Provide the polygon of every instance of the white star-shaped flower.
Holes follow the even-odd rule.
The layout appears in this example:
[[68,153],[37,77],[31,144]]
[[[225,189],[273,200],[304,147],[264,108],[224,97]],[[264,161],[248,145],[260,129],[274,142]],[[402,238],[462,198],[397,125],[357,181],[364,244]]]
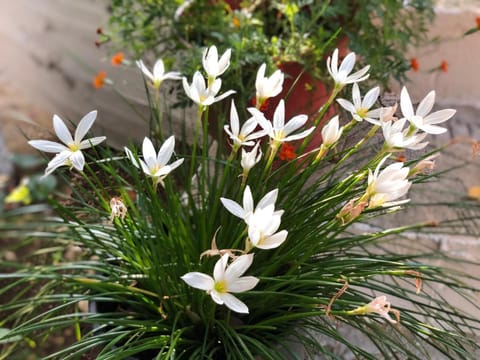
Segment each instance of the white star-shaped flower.
[[404,118],[393,122],[394,121],[382,122],[382,129],[385,140],[386,145],[390,151],[394,151],[400,149],[405,149],[418,150],[423,148],[428,145],[428,142],[422,142],[428,134],[426,133],[417,133],[409,134],[409,129],[404,127],[407,120],[408,119]]
[[226,198],[221,198],[221,202],[228,211],[234,215],[244,220],[248,227],[248,232],[250,241],[253,246],[263,249],[271,249],[280,246],[285,240],[288,234],[287,230],[276,232],[280,226],[283,210],[275,210],[275,205],[278,195],[278,189],[273,190],[266,194],[255,207],[250,187],[247,185],[244,191],[243,198],[243,207],[234,201]]
[[174,136],[170,136],[163,144],[157,153],[150,139],[145,136],[142,146],[143,160],[136,158],[129,148],[124,148],[127,156],[135,167],[142,169],[144,173],[160,182],[172,171],[183,163],[184,159],[179,159],[170,164],[167,164],[173,154],[175,142]]
[[53,116],[53,124],[56,135],[62,143],[44,140],[30,140],[28,143],[35,148],[42,151],[57,154],[49,163],[45,172],[45,177],[61,166],[70,166],[82,172],[86,161],[85,160],[82,150],[98,145],[106,139],[106,136],[99,137],[95,137],[83,140],[95,121],[98,112],[94,110],[85,115],[80,121],[77,127],[73,139],[70,132],[62,119],[56,115]]
[[181,279],[186,282],[189,286],[206,291],[217,304],[221,305],[225,304],[229,308],[235,312],[248,314],[249,311],[247,305],[231,294],[249,291],[255,287],[260,282],[258,278],[251,276],[241,276],[246,272],[253,262],[253,254],[242,255],[238,257],[228,266],[229,253],[226,253],[217,261],[214,268],[213,277],[203,273],[197,272],[190,272],[182,276]]
[[408,167],[404,167],[402,162],[397,162],[389,165],[380,172],[380,168],[390,155],[388,155],[380,161],[374,172],[369,169],[367,195],[368,195],[369,203],[368,208],[374,208],[380,206],[391,206],[401,204],[409,201],[410,200],[394,201],[407,193],[412,183],[408,181],[408,177],[410,169]]
[[[249,216],[259,209],[265,208],[270,205],[274,206],[278,196],[278,189],[275,189],[266,194],[259,202],[256,207],[255,207],[251,190],[249,186],[247,185],[244,191],[243,198],[243,206],[232,200],[221,197],[220,199],[225,208],[231,213],[236,216],[244,220],[248,224]],[[275,214],[279,215],[283,214],[283,210],[275,211]]]
[[356,55],[352,52],[347,55],[343,60],[339,68],[338,65],[338,49],[335,49],[333,53],[331,58],[328,56],[327,63],[327,69],[331,76],[334,80],[336,85],[343,86],[347,84],[359,82],[365,80],[370,76],[367,73],[370,67],[369,64],[360,70],[350,75],[351,71],[352,71],[356,61]]
[[339,127],[339,119],[338,114],[331,119],[329,121],[322,129],[321,133],[322,135],[322,144],[327,147],[329,147],[336,143],[340,138],[343,132],[343,127]]
[[189,84],[185,76],[183,79],[183,85],[186,95],[193,101],[197,104],[201,106],[208,106],[214,103],[222,100],[235,92],[234,90],[230,90],[226,92],[219,96],[216,96],[220,90],[221,86],[221,79],[214,80],[210,86],[207,86],[204,78],[201,73],[198,71],[194,73],[192,84]]
[[250,152],[245,151],[242,147],[241,160],[241,165],[244,172],[248,174],[249,171],[261,160],[262,156],[262,152],[259,148],[259,143],[258,141]]
[[203,54],[202,61],[203,67],[208,77],[209,83],[214,81],[217,77],[221,75],[226,71],[230,64],[231,53],[231,49],[227,49],[223,55],[219,58],[217,49],[215,45],[213,45],[209,48],[204,49]]
[[365,120],[371,123],[377,125],[381,125],[378,119],[380,115],[380,109],[370,110],[370,109],[375,103],[379,95],[380,89],[379,87],[375,87],[368,91],[364,98],[362,100],[358,84],[354,82],[352,89],[352,97],[353,103],[347,100],[343,99],[337,99],[337,101],[343,108],[351,113],[353,118],[357,121]]
[[269,77],[265,77],[266,64],[264,62],[260,67],[257,73],[255,85],[256,89],[256,103],[259,108],[265,100],[269,98],[274,97],[281,93],[283,88],[284,74],[281,70],[277,70]]
[[255,247],[266,250],[276,248],[282,244],[286,239],[289,231],[283,230],[277,232],[281,223],[281,214],[275,211],[273,203],[265,207],[258,208],[247,216],[246,221],[248,225],[248,233],[251,244]]
[[440,134],[445,133],[448,129],[435,125],[444,122],[451,118],[457,111],[453,109],[443,109],[430,114],[434,104],[435,98],[435,91],[430,91],[420,103],[415,112],[411,100],[411,99],[406,88],[404,86],[401,91],[400,104],[403,116],[406,118],[415,129],[419,129],[430,134]]
[[233,99],[231,103],[230,120],[230,126],[225,124],[224,129],[225,131],[233,142],[233,146],[238,149],[241,146],[251,146],[255,144],[253,140],[261,137],[265,135],[265,131],[261,131],[253,132],[258,124],[257,120],[253,117],[247,120],[240,129],[239,123],[239,119],[237,111]]
[[250,113],[256,118],[259,124],[265,131],[268,136],[275,142],[279,143],[289,141],[298,140],[306,137],[314,131],[315,127],[312,127],[302,132],[290,135],[304,125],[308,121],[308,116],[303,114],[295,116],[285,124],[285,103],[283,98],[279,103],[274,113],[273,119],[273,123],[265,118],[264,114],[256,108],[249,108]]
[[180,72],[173,71],[171,72],[165,72],[164,64],[162,59],[158,59],[155,64],[153,68],[153,73],[146,67],[142,60],[135,61],[137,65],[142,72],[150,81],[153,87],[157,89],[159,88],[164,80],[181,80],[182,78]]

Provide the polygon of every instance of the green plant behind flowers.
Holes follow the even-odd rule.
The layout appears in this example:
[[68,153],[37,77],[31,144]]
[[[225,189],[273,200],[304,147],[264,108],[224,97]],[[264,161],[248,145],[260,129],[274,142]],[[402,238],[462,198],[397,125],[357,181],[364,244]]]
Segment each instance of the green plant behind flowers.
[[[105,139],[96,137],[82,140],[97,114],[91,111],[81,121],[73,138],[57,116],[54,129],[62,144],[31,139],[31,146],[57,153],[46,169],[60,174],[72,190],[71,197],[60,193],[50,199],[52,216],[34,218],[34,213],[45,208],[25,207],[3,215],[5,235],[41,238],[46,247],[38,252],[48,261],[31,260],[30,264],[3,263],[14,271],[3,272],[1,295],[11,299],[1,305],[3,359],[65,328],[75,328],[76,341],[55,352],[43,355],[47,359],[75,359],[90,351],[99,359],[116,359],[140,356],[150,359],[279,359],[298,356],[291,342],[300,342],[311,352],[334,358],[338,356],[316,339],[320,334],[347,348],[358,358],[374,359],[400,357],[424,359],[433,348],[448,358],[467,358],[479,347],[472,335],[480,329],[479,320],[446,300],[438,286],[446,286],[477,309],[470,278],[429,264],[425,259],[451,259],[413,243],[402,234],[433,224],[420,224],[375,231],[362,231],[361,225],[378,216],[386,216],[406,204],[394,202],[405,195],[411,183],[427,182],[434,175],[422,175],[419,166],[425,166],[431,153],[405,163],[391,162],[389,155],[404,148],[422,147],[423,133],[444,131],[438,125],[454,114],[448,109],[436,115],[434,125],[427,114],[417,109],[412,117],[407,90],[402,90],[402,120],[392,121],[392,109],[383,108],[369,120],[353,120],[341,127],[335,117],[322,129],[292,131],[293,124],[273,134],[259,109],[248,109],[256,122],[247,136],[225,136],[224,125],[235,135],[234,113],[227,119],[208,120],[221,96],[213,90],[215,80],[207,87],[214,95],[194,97],[196,88],[185,78],[190,97],[197,102],[198,117],[186,124],[194,128],[193,143],[162,133],[155,139],[145,140],[141,149],[131,146],[121,154],[98,144]],[[356,329],[372,342],[375,353],[350,341],[338,330],[341,323]],[[351,75],[332,70],[334,94],[350,82],[360,81],[363,69]],[[279,159],[280,143],[290,136],[297,137],[297,157],[283,161]],[[251,265],[222,280],[217,275],[222,272],[221,261],[225,261],[227,271],[246,259],[252,260]],[[218,303],[218,297],[224,300],[230,286],[244,289],[233,294],[248,308],[246,313],[237,302]],[[78,247],[82,252],[77,259],[58,259],[58,250],[70,246]],[[245,151],[262,150],[257,162],[245,176]],[[198,273],[216,277],[212,288],[198,290]],[[257,207],[253,213],[241,215],[233,202],[246,209],[249,190]],[[311,150],[307,147],[312,131],[322,134],[323,144]],[[286,238],[256,240],[256,230],[273,236],[287,230]],[[389,127],[402,122],[407,126],[399,136],[390,136]],[[281,216],[281,226],[269,233],[264,226]],[[374,186],[388,169],[393,186],[383,179],[383,188]],[[208,136],[213,126],[221,134],[219,142]],[[401,254],[392,249],[393,240],[407,248]],[[272,203],[264,198],[278,188],[278,199]],[[26,223],[15,221],[23,214],[35,219]],[[383,146],[374,134],[382,129],[385,137]],[[263,130],[258,136],[247,147],[248,136]],[[434,103],[431,96],[426,96],[423,109]],[[152,117],[158,116],[159,103],[154,103]],[[285,120],[305,124],[306,117]],[[342,139],[356,133],[354,144]],[[74,168],[80,172],[61,171],[66,167]],[[226,70],[212,62],[211,69]],[[79,310],[85,300],[92,306]],[[162,155],[152,156],[151,146]],[[153,88],[150,101],[158,99]],[[283,101],[276,110],[280,117]]]
[[199,0],[189,1],[112,0],[109,27],[106,32],[113,41],[113,47],[131,52],[136,58],[151,54],[179,62],[185,73],[193,73],[198,64],[191,61],[207,46],[214,42],[220,49],[233,48],[235,56],[232,60],[232,71],[224,77],[224,83],[230,88],[237,85],[239,72],[247,89],[253,85],[255,69],[263,62],[278,65],[288,62],[299,62],[311,75],[326,81],[325,58],[340,43],[347,44],[348,48],[360,55],[362,64],[370,64],[377,70],[372,76],[372,81],[386,85],[392,77],[403,83],[406,79],[405,74],[411,67],[406,55],[408,47],[417,46],[425,41],[427,27],[434,16],[432,0],[417,0],[406,2],[401,0],[389,1],[372,0],[364,1],[314,1],[310,0],[246,1]]

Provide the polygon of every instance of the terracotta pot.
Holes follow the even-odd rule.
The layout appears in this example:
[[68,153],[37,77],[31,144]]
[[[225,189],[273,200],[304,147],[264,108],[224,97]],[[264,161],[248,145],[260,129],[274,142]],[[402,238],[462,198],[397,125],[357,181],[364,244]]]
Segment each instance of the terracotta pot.
[[229,5],[232,10],[240,9],[240,2],[241,4],[242,0],[223,0],[225,3]]

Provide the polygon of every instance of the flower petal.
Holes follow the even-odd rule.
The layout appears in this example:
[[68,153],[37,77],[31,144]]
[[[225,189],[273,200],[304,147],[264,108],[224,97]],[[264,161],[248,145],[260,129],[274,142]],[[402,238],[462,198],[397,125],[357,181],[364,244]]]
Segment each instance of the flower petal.
[[73,143],[73,139],[69,131],[64,122],[60,117],[55,114],[53,117],[53,124],[55,132],[57,136],[64,144],[68,145],[72,143]]
[[300,133],[288,136],[283,139],[283,141],[289,141],[298,140],[306,137],[310,135],[315,129],[315,127],[311,127],[311,128],[304,131]]
[[342,72],[348,74],[351,72],[355,64],[356,58],[356,57],[355,53],[351,52],[343,59],[343,60],[338,71],[339,73]]
[[153,78],[154,80],[158,80],[162,79],[165,72],[165,69],[164,64],[162,59],[158,59],[154,65],[153,70]]
[[97,116],[97,112],[98,111],[94,110],[84,116],[80,121],[75,132],[74,139],[75,143],[78,144],[82,141],[83,137],[85,136],[92,126]]
[[68,149],[65,145],[55,142],[44,140],[29,140],[28,144],[37,149],[41,151],[52,153],[59,153]]
[[227,266],[229,255],[230,254],[226,253],[217,261],[214,267],[214,271],[213,273],[214,279],[216,282],[225,280],[225,270]]
[[[228,267],[225,272],[225,279],[228,285],[229,286],[237,281],[239,277],[243,275],[251,265],[253,261],[253,254],[249,254],[245,255],[242,255],[236,258]],[[226,254],[227,258],[228,260],[228,254]]]
[[96,146],[105,140],[106,140],[106,137],[104,136],[100,136],[102,137],[96,137],[87,139],[80,142],[79,147],[81,150]]
[[212,290],[214,286],[214,282],[213,278],[208,275],[198,272],[189,272],[180,278],[190,286],[198,289],[207,291]]
[[172,135],[163,143],[160,149],[156,158],[156,164],[162,166],[166,165],[170,159],[173,153],[175,143],[175,139],[173,135]]
[[435,91],[430,91],[420,103],[417,108],[416,113],[416,115],[424,117],[428,114],[429,114],[433,107],[435,100]]
[[266,194],[259,202],[256,208],[258,209],[263,208],[265,208],[270,205],[275,205],[278,195],[278,189],[279,188],[275,189]]
[[276,233],[261,240],[256,246],[257,248],[266,250],[275,248],[279,246],[286,240],[288,233],[288,231],[284,230],[281,231]]
[[277,106],[274,113],[273,118],[273,128],[276,129],[282,129],[284,128],[285,114],[285,103],[283,99],[282,99]]
[[179,159],[175,161],[169,165],[171,169],[171,171],[172,171],[178,167],[182,164],[183,164],[184,160],[182,157],[181,159]]
[[142,147],[142,151],[143,157],[149,169],[154,169],[157,165],[157,155],[154,147],[152,142],[151,141],[148,137],[145,137],[143,141]]
[[232,131],[233,134],[237,136],[239,135],[239,130],[240,130],[238,113],[235,106],[234,101],[234,100],[231,101],[230,118],[230,124]]
[[147,78],[153,82],[154,80],[153,74],[150,71],[145,65],[142,60],[138,60],[137,59],[136,64],[142,72]]
[[48,163],[47,167],[43,176],[44,177],[49,175],[59,167],[68,165],[66,160],[70,157],[71,153],[69,150],[62,152],[58,154]]
[[248,291],[252,289],[258,284],[259,280],[258,278],[251,276],[246,276],[238,279],[233,283],[232,284],[228,284],[228,291],[234,293],[236,293]]
[[352,98],[355,109],[359,109],[362,105],[362,103],[360,91],[359,87],[357,83],[354,83],[352,89]]
[[85,159],[83,153],[79,150],[74,152],[73,152],[69,158],[74,168],[75,168],[80,171],[84,171],[83,170],[85,163]]
[[341,98],[340,98],[336,100],[344,109],[352,113],[354,113],[356,112],[356,108],[355,107],[351,102]]
[[242,313],[247,314],[249,313],[248,307],[244,303],[234,296],[230,294],[226,293],[221,293],[223,294],[219,294],[219,296],[227,307],[234,311],[238,313]]
[[220,199],[223,205],[229,212],[238,217],[244,220],[246,213],[244,210],[239,204],[232,200],[221,197]]
[[448,131],[447,129],[439,126],[434,125],[424,124],[423,126],[419,127],[419,128],[427,133],[431,134],[436,135],[444,133]]
[[307,115],[301,114],[303,115],[298,115],[294,117],[284,126],[283,131],[285,135],[288,135],[301,127],[306,123],[308,119]]
[[403,116],[407,118],[413,117],[415,115],[412,104],[411,99],[406,88],[407,87],[403,87],[401,91],[400,101],[400,105]]
[[378,86],[368,91],[364,98],[362,102],[362,108],[369,109],[372,107],[377,100],[380,92],[380,88]]
[[452,109],[444,109],[435,112],[425,117],[424,120],[425,124],[431,125],[441,123],[446,121],[456,114],[456,110]]

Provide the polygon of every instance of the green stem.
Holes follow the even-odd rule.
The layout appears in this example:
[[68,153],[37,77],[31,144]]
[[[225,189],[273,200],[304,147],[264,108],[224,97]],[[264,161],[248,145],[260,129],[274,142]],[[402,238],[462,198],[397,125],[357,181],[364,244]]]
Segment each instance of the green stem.
[[[335,84],[335,86],[327,101],[324,103],[317,113],[317,116],[313,123],[313,124],[316,128],[320,122],[323,118],[335,99],[336,97],[343,87],[338,85],[339,84]],[[305,148],[309,143],[317,132],[315,130],[314,132],[305,138],[299,148],[299,153],[302,153]]]
[[268,159],[262,174],[262,179],[266,179],[267,176],[270,170],[274,160],[279,147],[281,143],[274,139],[269,149]]
[[191,189],[192,182],[192,178],[194,174],[195,170],[196,162],[196,155],[198,143],[198,138],[201,126],[202,115],[205,108],[201,105],[198,106],[197,115],[197,119],[195,124],[193,141],[192,148],[191,163],[190,165],[189,178],[187,179],[188,183],[188,188]]

